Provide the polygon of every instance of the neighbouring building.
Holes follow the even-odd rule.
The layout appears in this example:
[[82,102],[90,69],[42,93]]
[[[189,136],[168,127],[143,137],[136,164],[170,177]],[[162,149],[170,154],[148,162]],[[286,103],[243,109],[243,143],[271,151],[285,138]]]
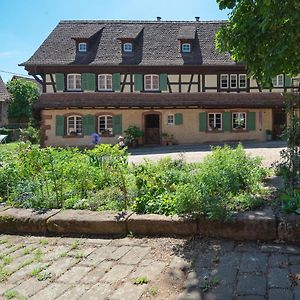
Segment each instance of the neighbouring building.
[[229,54],[219,53],[215,48],[215,34],[224,21],[161,21],[158,17],[158,21],[61,21],[30,59],[21,65],[42,84],[43,92],[34,108],[39,110],[42,118],[41,130],[43,145],[63,146],[68,145],[78,146],[91,144],[91,135],[95,132],[101,133],[103,143],[115,143],[129,126],[136,125],[145,132],[141,141],[144,145],[161,144],[163,136],[172,135],[179,144],[228,141],[259,140],[266,140],[266,130],[272,130],[274,137],[280,134],[285,120],[282,93],[291,89],[291,79],[282,73],[273,79],[273,89],[262,89],[253,78],[247,78],[245,65],[233,61]]
[[5,84],[0,75],[0,127],[7,125],[8,121],[7,110],[8,112],[8,104],[10,97]]

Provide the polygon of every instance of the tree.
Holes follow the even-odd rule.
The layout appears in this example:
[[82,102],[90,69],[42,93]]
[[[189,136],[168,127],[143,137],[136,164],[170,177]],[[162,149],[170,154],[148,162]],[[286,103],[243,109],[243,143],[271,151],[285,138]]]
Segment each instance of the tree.
[[260,84],[267,85],[271,85],[271,78],[283,73],[288,75],[295,76],[299,73],[300,69],[300,0],[217,0],[220,9],[231,9],[229,16],[229,21],[218,31],[216,44],[218,49],[222,52],[227,52],[231,53],[233,59],[238,62],[246,62],[249,75],[255,77]]
[[7,87],[8,90],[11,95],[11,99],[9,103],[8,111],[8,115],[9,119],[13,119],[17,122],[21,122],[28,121],[32,116],[32,106],[34,102],[38,99],[39,95],[39,91],[37,85],[32,82],[28,81],[24,79],[16,79],[8,82]]

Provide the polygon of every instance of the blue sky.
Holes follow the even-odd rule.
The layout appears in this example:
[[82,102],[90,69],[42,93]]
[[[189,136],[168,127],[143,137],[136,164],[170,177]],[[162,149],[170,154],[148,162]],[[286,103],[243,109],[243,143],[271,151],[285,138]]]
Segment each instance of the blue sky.
[[161,16],[163,20],[194,20],[194,16],[199,16],[201,20],[212,20],[227,19],[227,11],[220,11],[215,0],[116,0],[8,0],[0,0],[0,35],[1,39],[0,56],[0,76],[6,81],[10,79],[13,75],[2,72],[2,70],[20,74],[27,74],[23,67],[18,67],[18,64],[27,60],[36,50],[57,24],[60,20],[73,19],[112,19],[155,20],[157,16]]

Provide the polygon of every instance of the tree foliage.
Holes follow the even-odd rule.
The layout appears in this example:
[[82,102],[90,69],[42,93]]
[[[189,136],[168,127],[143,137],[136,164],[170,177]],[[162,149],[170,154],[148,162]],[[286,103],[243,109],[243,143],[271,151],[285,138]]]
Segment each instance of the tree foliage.
[[228,23],[223,26],[217,34],[217,48],[223,52],[230,52],[234,60],[238,62],[246,62],[249,75],[253,76],[262,84],[270,84],[272,77],[284,73],[294,76],[298,74],[300,69],[300,10],[300,0],[217,0],[220,9],[231,9]]
[[32,116],[32,106],[34,102],[38,99],[39,95],[39,91],[37,85],[32,82],[22,79],[15,79],[17,80],[12,80],[8,82],[7,88],[11,95],[11,99],[9,103],[8,112],[8,117],[15,120],[21,122],[30,119]]

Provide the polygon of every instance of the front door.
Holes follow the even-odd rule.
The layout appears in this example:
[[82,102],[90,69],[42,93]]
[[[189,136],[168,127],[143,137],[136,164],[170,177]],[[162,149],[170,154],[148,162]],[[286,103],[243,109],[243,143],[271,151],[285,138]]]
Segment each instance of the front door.
[[286,124],[286,113],[281,109],[274,109],[273,112],[273,138],[275,139],[279,139],[281,135]]
[[146,115],[145,116],[145,144],[149,144],[147,145],[154,144],[160,144],[160,118],[159,114],[148,114]]

